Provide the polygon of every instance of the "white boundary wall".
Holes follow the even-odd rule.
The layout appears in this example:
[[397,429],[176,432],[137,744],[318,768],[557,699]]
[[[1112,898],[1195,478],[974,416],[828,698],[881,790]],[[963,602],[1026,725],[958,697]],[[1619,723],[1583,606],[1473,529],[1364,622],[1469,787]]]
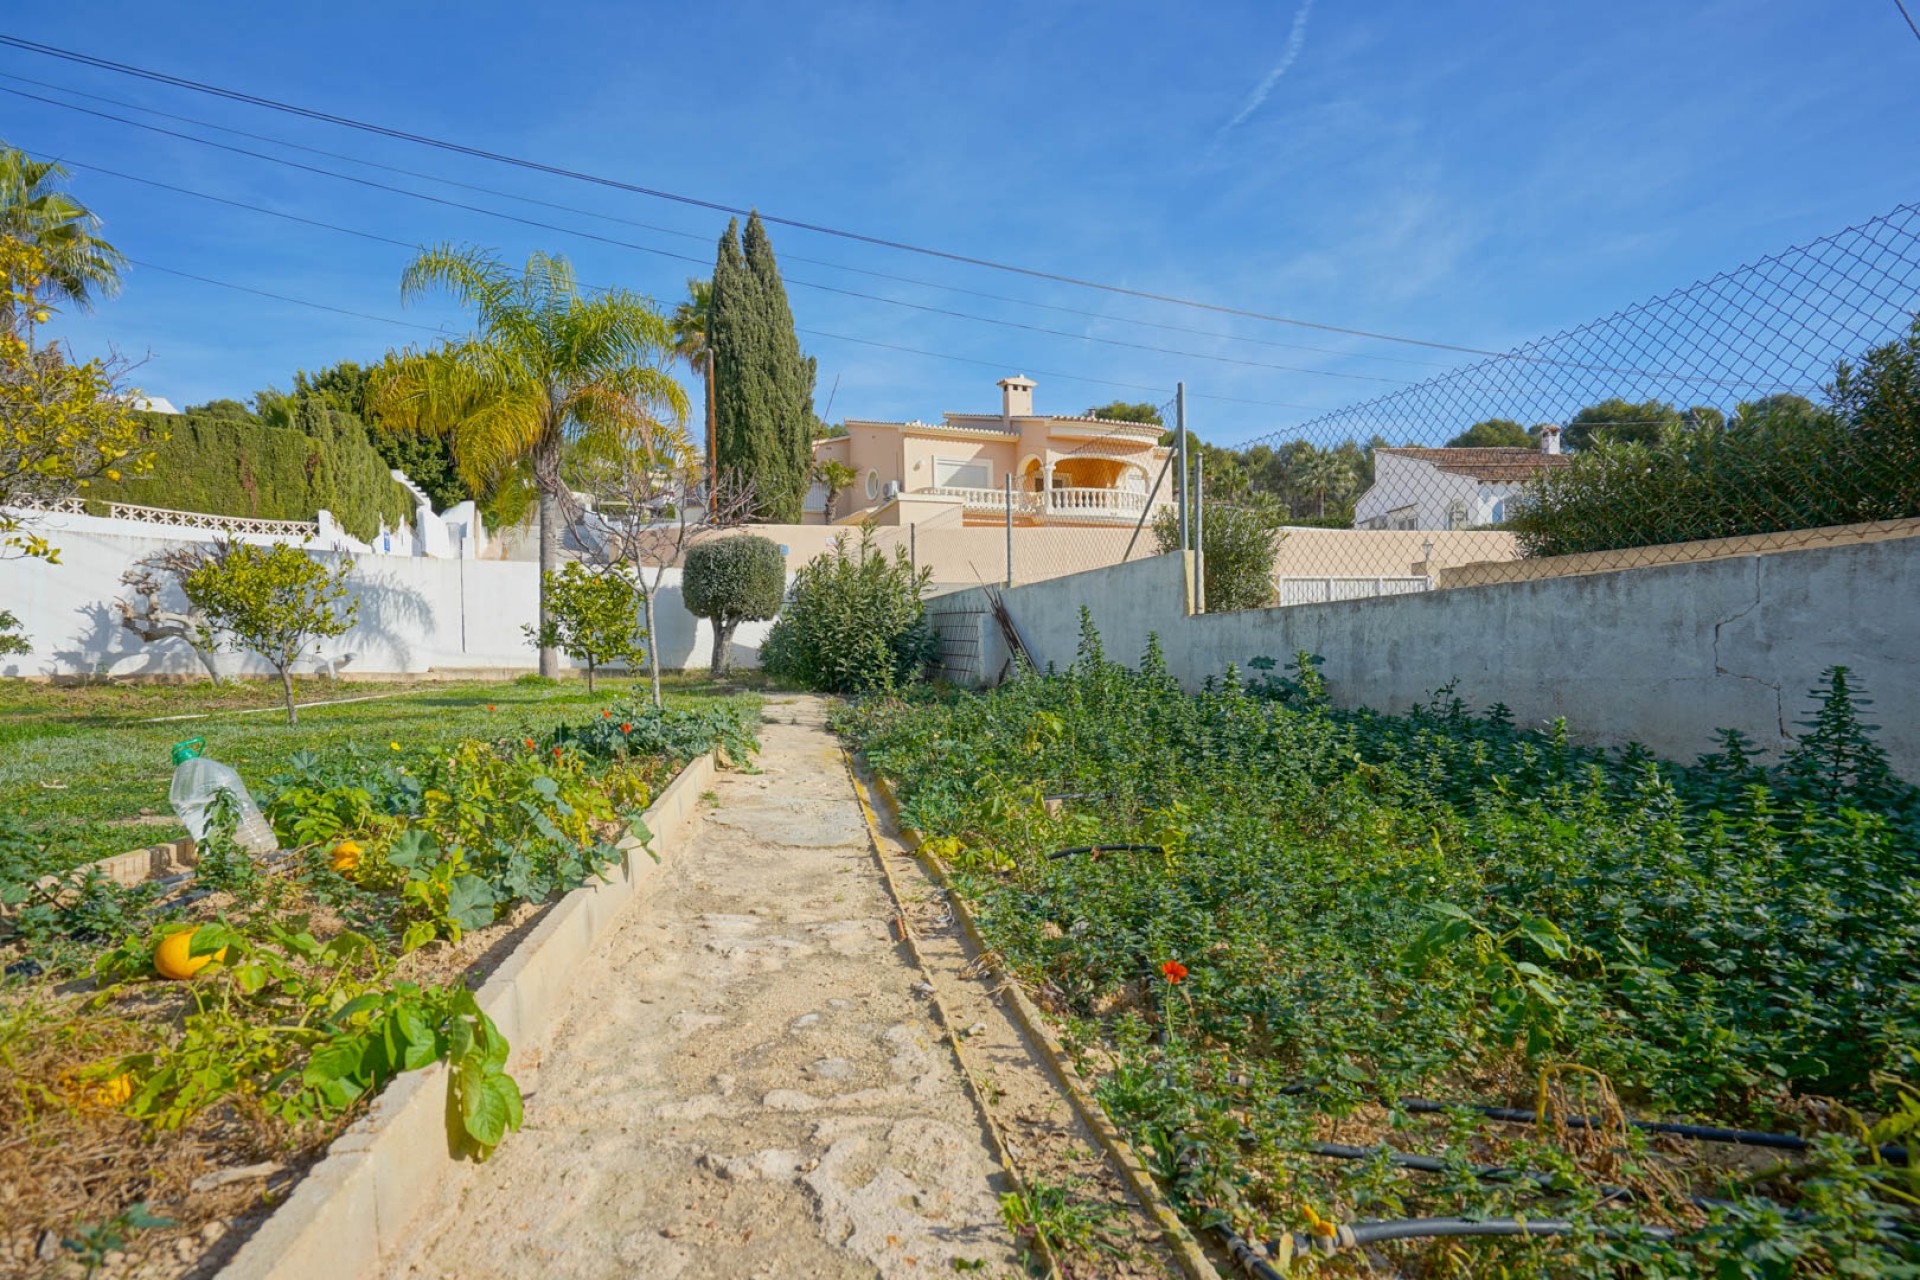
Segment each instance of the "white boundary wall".
[[[537,667],[537,655],[520,630],[535,620],[538,574],[532,562],[483,561],[362,554],[349,583],[359,602],[357,625],[324,647],[327,657],[353,656],[340,671],[346,677],[484,671],[529,672]],[[165,536],[81,529],[81,525],[127,524],[75,517],[48,532],[60,550],[59,564],[19,559],[0,559],[0,607],[17,615],[33,648],[27,655],[0,657],[0,677],[127,676],[203,676],[204,670],[184,642],[170,640],[148,645],[123,627],[112,602],[123,593],[120,577],[139,558],[166,547],[212,540],[211,532],[173,529]],[[678,569],[669,569],[655,605],[663,669],[706,668],[711,658],[712,625],[685,612]],[[758,650],[771,623],[748,623],[738,628],[734,643],[735,665],[758,666]],[[223,655],[219,662],[224,672],[266,675],[272,671],[252,656]],[[307,661],[296,670],[303,675],[319,669],[318,661]],[[243,542],[272,543],[272,537],[240,535]]]
[[[1522,725],[1538,726],[1564,715],[1577,738],[1598,743],[1642,742],[1662,756],[1688,761],[1711,748],[1715,728],[1736,726],[1772,752],[1781,751],[1813,711],[1807,693],[1829,665],[1846,665],[1873,704],[1865,714],[1902,777],[1920,781],[1920,536],[1338,603],[1189,616],[1190,558],[1166,556],[1003,591],[1007,611],[1039,665],[1070,663],[1078,642],[1081,605],[1089,608],[1109,659],[1136,663],[1151,632],[1159,635],[1171,672],[1189,687],[1263,655],[1283,666],[1299,649],[1322,655],[1331,692],[1340,704],[1403,712],[1449,682],[1473,710],[1504,701]],[[991,683],[1007,666],[1008,648],[979,588],[930,601],[950,678],[965,684]]]

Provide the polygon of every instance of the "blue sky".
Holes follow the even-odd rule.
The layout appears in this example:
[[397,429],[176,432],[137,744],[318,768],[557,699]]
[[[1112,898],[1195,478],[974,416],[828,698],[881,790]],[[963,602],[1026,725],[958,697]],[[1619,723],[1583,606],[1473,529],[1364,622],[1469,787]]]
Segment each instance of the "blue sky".
[[[722,202],[1090,279],[1328,323],[1501,351],[1920,198],[1920,46],[1889,0],[1485,5],[1456,0],[978,5],[565,5],[533,24],[526,4],[99,3],[10,14],[5,33],[250,92]],[[537,248],[569,253],[585,282],[625,284],[671,304],[702,266],[407,199],[0,93],[0,138],[72,162],[74,191],[106,219],[108,236],[136,260],[415,326],[333,314],[135,267],[122,294],[60,328],[83,355],[111,346],[144,361],[136,381],[179,404],[250,393],[341,358],[367,359],[461,321],[446,305],[401,306],[396,282],[409,250],[147,187],[87,169],[94,165],[401,240],[479,242],[516,259]],[[1040,409],[1071,413],[1113,398],[1162,401],[1185,378],[1196,430],[1221,443],[1254,438],[1470,358],[1115,297],[776,227],[773,233],[828,417],[909,417],[997,405],[996,377],[1030,373]],[[709,262],[725,216],[469,160],[0,48],[0,76],[7,87]],[[68,96],[76,90],[597,213],[655,230],[448,188]],[[1077,334],[1192,352],[1178,356],[978,323],[799,286],[801,280]]]

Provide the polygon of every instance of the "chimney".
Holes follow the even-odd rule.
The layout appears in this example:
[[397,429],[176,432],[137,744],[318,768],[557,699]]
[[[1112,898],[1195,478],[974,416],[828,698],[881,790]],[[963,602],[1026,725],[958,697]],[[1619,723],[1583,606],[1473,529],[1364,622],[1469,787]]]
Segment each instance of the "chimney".
[[1551,424],[1542,424],[1539,450],[1544,454],[1551,455],[1558,455],[1561,451],[1561,428]]
[[1002,427],[1010,429],[1012,418],[1033,415],[1032,393],[1036,383],[1022,375],[1016,375],[1000,380],[997,384],[1002,390]]

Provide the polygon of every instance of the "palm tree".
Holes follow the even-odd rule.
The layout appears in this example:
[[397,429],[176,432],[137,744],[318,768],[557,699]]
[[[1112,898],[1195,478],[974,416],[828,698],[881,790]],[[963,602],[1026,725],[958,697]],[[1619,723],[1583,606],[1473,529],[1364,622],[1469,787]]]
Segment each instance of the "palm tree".
[[824,512],[825,523],[831,525],[834,519],[838,493],[858,479],[858,472],[850,466],[837,460],[815,461],[813,470],[814,478],[826,488]]
[[1326,498],[1329,492],[1343,493],[1352,485],[1353,475],[1350,465],[1335,453],[1315,450],[1302,459],[1297,465],[1300,478],[1305,487],[1315,493],[1317,502],[1316,516],[1324,519]]
[[712,350],[709,340],[711,280],[690,277],[687,281],[688,297],[676,306],[670,321],[674,354],[701,376],[704,384],[706,408],[706,477],[709,493],[716,487],[716,424]]
[[[683,390],[660,366],[673,350],[669,325],[650,300],[621,289],[582,294],[568,259],[536,252],[519,273],[485,250],[444,245],[425,250],[404,272],[400,288],[404,302],[440,289],[474,310],[477,333],[430,351],[392,354],[377,379],[369,399],[387,425],[450,434],[457,468],[476,488],[525,462],[530,468],[537,497],[540,570],[539,626],[544,630],[548,615],[546,577],[557,568],[561,527],[562,465],[566,444],[587,435],[623,438],[651,423],[656,411],[678,421],[688,408]],[[550,678],[558,673],[558,650],[542,647],[539,672]]]
[[[101,220],[55,185],[68,174],[58,163],[35,161],[23,151],[0,144],[0,233],[30,244],[45,258],[47,282],[57,295],[87,311],[96,297],[117,291],[125,257],[97,234]],[[12,305],[0,297],[0,319],[7,319]]]

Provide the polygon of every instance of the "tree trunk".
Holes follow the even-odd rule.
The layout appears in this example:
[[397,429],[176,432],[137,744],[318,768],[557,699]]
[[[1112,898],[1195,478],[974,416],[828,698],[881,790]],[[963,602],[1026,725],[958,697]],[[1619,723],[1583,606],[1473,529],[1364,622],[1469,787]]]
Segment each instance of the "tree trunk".
[[[539,568],[540,573],[537,624],[543,635],[549,622],[547,577],[557,571],[561,520],[558,496],[542,487],[538,499]],[[559,650],[552,646],[542,646],[539,653],[539,675],[548,678],[557,678],[559,669]]]
[[648,590],[643,592],[643,603],[647,635],[646,640],[651,681],[651,700],[655,707],[663,706],[659,652],[655,634],[654,591]]
[[730,673],[731,640],[738,623],[733,620],[716,620],[714,646],[710,669],[710,675],[715,678],[723,677]]
[[596,665],[593,659],[589,656],[587,667],[586,677],[587,691],[590,697],[595,693],[595,675]]
[[280,674],[283,685],[283,691],[289,726],[297,724],[297,713],[294,702],[294,687],[289,667],[281,667]]

